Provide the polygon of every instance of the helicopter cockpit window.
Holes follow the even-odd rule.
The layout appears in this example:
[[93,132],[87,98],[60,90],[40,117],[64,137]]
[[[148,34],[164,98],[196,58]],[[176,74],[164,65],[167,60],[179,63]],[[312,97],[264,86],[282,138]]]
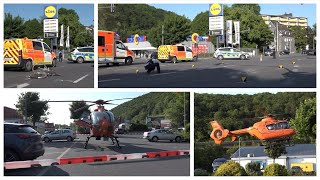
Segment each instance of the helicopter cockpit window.
[[94,112],[92,116],[93,119],[92,120],[93,124],[97,124],[101,121],[100,120],[104,118],[108,120],[109,123],[113,123],[114,121],[114,117],[112,113],[110,112]]
[[274,124],[269,124],[271,125],[267,125],[267,129],[270,130],[275,130],[275,128]]

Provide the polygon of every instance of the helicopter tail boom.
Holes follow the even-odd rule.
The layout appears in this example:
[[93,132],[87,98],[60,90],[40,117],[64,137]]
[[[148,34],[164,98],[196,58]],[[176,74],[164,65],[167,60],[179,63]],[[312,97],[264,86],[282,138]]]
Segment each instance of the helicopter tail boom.
[[91,124],[85,121],[78,119],[80,120],[74,120],[74,123],[79,126],[82,127],[86,128],[90,128],[91,126]]
[[236,136],[234,136],[230,133],[228,129],[224,129],[221,124],[217,121],[211,121],[210,123],[213,129],[213,131],[212,131],[210,136],[214,141],[217,144],[221,144],[226,137],[230,136],[232,137],[232,141],[234,141],[236,138]]

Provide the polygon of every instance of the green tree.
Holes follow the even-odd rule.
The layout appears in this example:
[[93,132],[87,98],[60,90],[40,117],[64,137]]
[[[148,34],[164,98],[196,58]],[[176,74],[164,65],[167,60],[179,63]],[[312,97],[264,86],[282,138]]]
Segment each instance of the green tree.
[[290,124],[296,131],[297,132],[294,138],[299,140],[303,140],[307,142],[315,142],[316,138],[316,98],[311,98],[313,99],[308,99],[301,103],[295,114],[295,118],[291,119]]
[[270,144],[266,144],[265,146],[265,150],[264,151],[268,156],[269,157],[273,159],[273,163],[275,163],[275,159],[279,157],[283,154],[284,154],[288,153],[286,152],[286,148],[285,144],[278,142],[274,142]]
[[241,40],[241,47],[255,48],[257,46],[260,48],[269,44],[273,40],[273,36],[271,31],[265,23],[260,15],[260,6],[256,4],[234,4],[230,7],[225,6],[224,8],[225,20],[232,20],[234,21],[239,20],[240,22],[240,28],[241,34],[240,32]]
[[191,32],[194,33],[198,33],[200,35],[208,35],[209,26],[208,17],[208,11],[204,12],[202,12],[198,14],[197,15],[193,20],[191,24]]
[[30,39],[35,39],[43,37],[43,27],[42,23],[38,20],[34,18],[35,19],[28,20],[24,22],[24,35]]
[[260,167],[260,163],[258,162],[251,162],[247,164],[246,163],[245,170],[246,168],[246,173],[250,176],[258,176],[262,175],[262,173]]
[[194,163],[194,168],[196,169],[200,168],[205,170],[209,172],[212,172],[212,161],[217,158],[226,156],[225,155],[225,149],[220,145],[215,145],[208,143],[205,143],[201,144],[195,144],[194,155],[195,156]]
[[264,176],[287,176],[288,174],[287,170],[286,170],[285,166],[283,166],[279,164],[270,164],[272,165],[268,165],[265,169],[263,175]]
[[212,175],[217,176],[245,176],[247,175],[245,169],[238,163],[234,161],[228,161],[228,162],[221,164],[214,174]]
[[[189,118],[190,102],[190,98],[189,93],[176,93],[176,98],[172,100],[170,104],[168,104],[168,108],[166,108],[165,113],[166,115],[171,121],[172,126],[176,128],[185,126],[184,125],[184,109],[186,112],[186,125],[189,121],[190,117]],[[184,108],[185,106],[185,110]]]
[[154,46],[157,47],[162,44],[160,37],[162,33],[162,25],[164,28],[164,44],[176,44],[181,42],[186,39],[187,36],[191,34],[191,28],[190,30],[191,25],[190,20],[183,16],[169,15],[163,21],[163,22],[158,24],[157,28],[150,31],[148,35],[150,43]]
[[290,31],[291,31],[293,36],[295,40],[295,46],[299,49],[297,50],[303,49],[304,49],[304,48],[307,44],[308,38],[307,40],[306,34],[307,36],[307,29],[303,27],[296,26],[292,26],[291,28],[290,26]]
[[41,121],[41,118],[46,119],[42,117],[49,115],[48,108],[49,110],[49,106],[47,102],[45,101],[40,101],[40,96],[38,92],[26,92],[24,93],[20,93],[20,95],[18,95],[18,100],[16,105],[15,103],[18,113],[27,118],[27,121],[31,121],[33,125],[33,127],[35,127],[35,123]]
[[[67,28],[69,25],[70,45],[72,47],[85,46],[93,42],[93,35],[90,35],[90,34],[80,22],[79,16],[78,15],[75,10],[71,9],[61,8],[60,7],[58,11],[59,17],[58,16],[59,22],[59,27],[61,27],[61,25],[64,25],[64,37],[68,36],[67,35]],[[61,34],[60,31],[62,30],[59,30],[59,34]]]
[[[82,101],[75,101],[77,102],[72,102],[70,105],[69,109],[70,113],[70,119],[80,119],[83,113],[87,113],[90,114],[90,112],[89,108],[87,106],[86,102]],[[83,107],[87,107],[88,108],[85,108]]]
[[10,13],[5,13],[4,22],[4,37],[5,39],[14,38],[23,38],[24,36],[24,21],[22,17],[18,16],[12,17],[14,16]]

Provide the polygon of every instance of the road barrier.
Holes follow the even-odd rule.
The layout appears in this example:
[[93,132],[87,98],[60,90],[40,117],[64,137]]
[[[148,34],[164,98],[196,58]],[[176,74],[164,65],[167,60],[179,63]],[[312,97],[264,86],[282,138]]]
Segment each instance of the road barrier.
[[67,158],[51,159],[35,160],[25,161],[5,162],[4,165],[5,170],[26,168],[39,167],[70,164],[90,163],[95,162],[112,161],[125,160],[142,159],[147,158],[154,158],[165,157],[180,156],[189,155],[189,150],[172,150],[174,151],[169,151],[149,152],[143,153],[123,154],[111,155],[93,156],[77,157]]

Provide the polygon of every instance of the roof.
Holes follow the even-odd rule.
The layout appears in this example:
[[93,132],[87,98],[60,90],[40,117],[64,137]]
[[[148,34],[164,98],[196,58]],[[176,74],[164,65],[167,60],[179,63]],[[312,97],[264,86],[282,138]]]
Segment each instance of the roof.
[[[286,148],[287,154],[284,156],[308,156],[312,155],[316,156],[316,145],[314,144],[296,144],[293,146],[288,147]],[[252,146],[248,147],[240,147],[240,157],[247,158],[249,153],[255,157],[267,157],[267,156],[264,152],[264,146]],[[233,154],[232,154],[230,158],[239,158],[239,149]]]
[[153,47],[150,42],[146,41],[142,42],[137,43],[139,44],[131,43],[124,43],[126,47],[127,45],[128,49],[133,50],[155,50],[158,48]]
[[20,115],[18,113],[15,109],[11,108],[5,106],[4,109],[4,117],[5,121],[7,119],[22,119],[24,118]]

